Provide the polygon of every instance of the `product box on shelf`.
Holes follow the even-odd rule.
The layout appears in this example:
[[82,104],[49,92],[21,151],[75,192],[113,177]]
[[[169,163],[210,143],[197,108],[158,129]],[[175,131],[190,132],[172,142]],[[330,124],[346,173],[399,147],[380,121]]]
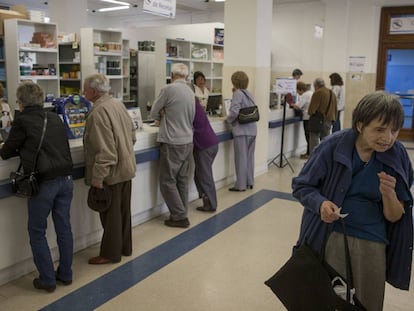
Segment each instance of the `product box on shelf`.
[[11,18],[18,19],[27,19],[26,15],[23,14],[15,11],[7,10],[0,9],[0,35],[4,35],[4,20],[9,19],[13,19]]

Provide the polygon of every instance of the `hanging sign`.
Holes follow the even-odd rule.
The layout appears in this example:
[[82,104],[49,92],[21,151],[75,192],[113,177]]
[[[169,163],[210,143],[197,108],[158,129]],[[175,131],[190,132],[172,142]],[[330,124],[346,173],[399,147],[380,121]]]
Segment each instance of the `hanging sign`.
[[287,93],[295,94],[296,92],[296,86],[297,80],[292,78],[277,78],[276,81],[276,83],[274,87],[274,92],[280,94],[289,94]]
[[409,16],[392,17],[390,21],[390,34],[414,34],[414,14]]
[[152,14],[166,17],[171,18],[175,18],[176,10],[176,0],[144,0],[143,8],[143,12]]

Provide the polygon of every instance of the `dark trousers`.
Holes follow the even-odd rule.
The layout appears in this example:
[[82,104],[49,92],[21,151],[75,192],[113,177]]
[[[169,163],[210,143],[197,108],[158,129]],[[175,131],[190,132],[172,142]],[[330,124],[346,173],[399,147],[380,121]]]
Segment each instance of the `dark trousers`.
[[338,111],[337,116],[337,117],[336,121],[333,122],[332,133],[338,131],[342,130],[341,129],[341,124],[340,119],[341,111]]
[[194,181],[198,191],[200,197],[206,196],[209,202],[212,209],[217,209],[217,199],[215,185],[212,168],[213,163],[218,151],[218,145],[214,145],[204,150],[194,150],[193,155],[195,164],[195,168]]
[[109,259],[114,262],[120,261],[122,255],[127,256],[132,255],[132,244],[131,221],[131,180],[107,186],[112,190],[112,198],[110,207],[105,212],[100,213],[100,217],[104,232],[102,238],[100,252],[100,256]]
[[310,154],[309,149],[309,131],[308,126],[309,120],[303,120],[303,126],[305,137],[307,144],[306,154],[308,155]]

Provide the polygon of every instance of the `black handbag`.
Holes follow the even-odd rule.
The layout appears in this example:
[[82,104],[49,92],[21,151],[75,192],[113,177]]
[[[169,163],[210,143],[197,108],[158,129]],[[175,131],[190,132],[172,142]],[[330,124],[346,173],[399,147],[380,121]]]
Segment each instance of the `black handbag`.
[[[336,310],[343,311],[361,311],[366,310],[354,294],[355,290],[353,284],[352,270],[349,249],[346,234],[344,230],[344,237],[347,277],[346,279],[342,276],[324,260],[324,246],[320,256],[306,244],[302,244],[285,264],[269,279],[265,283],[279,299],[289,311],[322,311],[327,310],[332,311]],[[343,229],[345,226],[342,219]]]
[[[244,124],[254,122],[258,122],[260,118],[259,111],[258,107],[253,103],[253,106],[246,107],[239,110],[239,114],[237,119],[240,124]],[[241,90],[246,97],[247,98],[251,101],[252,101],[249,96],[248,97],[244,90]]]
[[253,106],[242,108],[239,110],[238,121],[240,124],[244,124],[254,122],[260,121],[258,120],[260,119],[258,107],[255,105]]
[[322,113],[318,111],[313,114],[310,117],[308,121],[308,128],[309,132],[311,132],[320,133],[323,129],[324,121],[324,117]]
[[43,141],[46,130],[47,122],[47,111],[45,115],[43,128],[41,138],[35,156],[35,160],[33,169],[30,173],[26,174],[23,171],[22,167],[22,163],[20,162],[19,166],[16,172],[11,172],[10,175],[12,191],[16,196],[23,197],[27,198],[36,196],[38,194],[39,190],[38,182],[36,178],[36,171],[35,169],[39,151],[40,151]]

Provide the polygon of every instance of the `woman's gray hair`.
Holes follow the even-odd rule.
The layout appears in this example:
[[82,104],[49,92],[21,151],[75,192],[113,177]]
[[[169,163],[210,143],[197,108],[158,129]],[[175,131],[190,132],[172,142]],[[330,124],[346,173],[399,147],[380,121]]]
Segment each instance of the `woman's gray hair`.
[[185,78],[189,75],[189,71],[188,66],[182,63],[173,63],[171,67],[171,74],[174,75],[181,76],[179,77]]
[[382,125],[391,125],[396,131],[401,129],[404,123],[404,112],[398,96],[381,91],[377,91],[367,95],[362,98],[354,110],[352,116],[352,128],[357,131],[357,127],[360,122],[363,128],[376,119],[380,120]]
[[100,93],[100,94],[107,93],[111,89],[110,84],[108,79],[105,75],[98,73],[87,76],[84,81],[84,82],[89,88],[94,89]]
[[42,89],[41,89],[39,85],[31,81],[24,81],[19,84],[19,85],[16,91],[16,96],[17,100],[21,103],[22,107],[35,106],[39,106],[43,107],[45,98],[44,97],[44,93]]

